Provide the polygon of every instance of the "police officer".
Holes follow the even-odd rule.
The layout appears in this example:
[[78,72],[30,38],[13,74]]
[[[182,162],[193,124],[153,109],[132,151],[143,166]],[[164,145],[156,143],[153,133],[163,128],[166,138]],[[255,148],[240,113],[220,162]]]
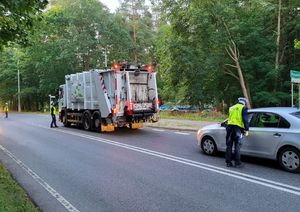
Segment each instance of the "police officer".
[[50,111],[52,119],[52,121],[50,127],[53,128],[53,125],[54,123],[54,127],[58,127],[56,124],[56,106],[55,108],[54,103],[55,102],[51,101]]
[[8,103],[6,103],[4,109],[4,113],[5,111],[6,118],[8,118],[8,114],[9,108],[8,107]]
[[235,146],[235,159],[234,157],[235,162],[234,166],[237,167],[241,167],[242,165],[240,159],[240,147],[241,149],[243,135],[248,136],[249,127],[248,120],[248,116],[247,114],[248,110],[246,106],[246,105],[248,101],[245,97],[242,97],[238,98],[238,103],[229,108],[229,112],[228,125],[226,129],[227,132],[226,137],[226,163],[227,167],[231,167],[233,166],[232,161],[232,151],[233,143]]

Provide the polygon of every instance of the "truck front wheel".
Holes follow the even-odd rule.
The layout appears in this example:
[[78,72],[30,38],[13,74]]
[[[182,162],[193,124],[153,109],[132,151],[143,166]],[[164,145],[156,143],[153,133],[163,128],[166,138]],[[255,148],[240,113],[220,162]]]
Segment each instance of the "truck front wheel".
[[86,130],[91,130],[91,115],[89,111],[85,112],[84,111],[83,118],[83,128]]
[[70,125],[70,122],[67,121],[67,112],[65,111],[63,111],[61,116],[61,120],[64,126],[66,127],[70,127],[71,123]]

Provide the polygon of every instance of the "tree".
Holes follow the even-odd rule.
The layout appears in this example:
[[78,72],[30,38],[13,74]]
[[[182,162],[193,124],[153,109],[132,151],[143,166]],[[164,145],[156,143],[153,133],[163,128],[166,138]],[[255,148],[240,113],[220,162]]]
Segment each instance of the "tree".
[[40,14],[47,4],[49,2],[46,0],[32,0],[22,1],[2,0],[0,3],[0,49],[2,49],[5,44],[10,41],[18,41],[16,42],[24,43],[28,34],[29,34],[29,30],[33,27],[33,22],[38,18]]
[[6,47],[2,49],[4,50],[0,52],[0,61],[1,65],[0,74],[0,100],[2,103],[5,102],[9,102],[14,103],[16,99],[17,89],[17,69],[18,69],[17,65],[18,55],[20,55],[20,50],[16,48],[13,46],[9,47]]
[[[143,0],[124,0],[115,14],[111,14],[98,0],[56,0],[48,10],[44,11],[40,21],[33,21],[33,31],[27,37],[27,46],[11,46],[4,49],[5,54],[1,54],[0,79],[0,99],[5,100],[15,101],[16,87],[16,65],[18,60],[21,72],[22,84],[22,103],[28,108],[40,108],[63,82],[65,75],[93,68],[104,68],[105,52],[108,57],[108,64],[120,60],[135,61],[135,53],[140,63],[146,63],[153,62],[157,64],[159,93],[165,102],[196,105],[200,107],[217,106],[224,101],[227,105],[235,103],[238,97],[244,95],[251,99],[253,107],[267,106],[290,105],[290,85],[289,70],[300,70],[299,38],[300,26],[299,0],[281,1],[281,14],[278,16],[278,0],[225,0],[221,1],[211,0],[163,0],[151,0],[152,6],[150,10]],[[135,37],[132,24],[135,23]],[[280,29],[280,35],[278,44],[278,29]],[[280,17],[280,27],[278,27],[278,17]]]
[[104,50],[106,49],[111,62],[115,57],[122,57],[124,54],[124,49],[128,40],[127,31],[115,23],[115,19],[101,3],[96,0],[62,0],[56,2],[50,10],[45,15],[44,20],[39,27],[36,34],[32,39],[32,44],[29,50],[33,56],[32,61],[36,61],[36,68],[40,74],[40,88],[43,93],[52,91],[64,82],[64,75],[81,71],[86,71],[92,68],[100,68],[104,67]]
[[[112,63],[114,59],[127,58],[130,39],[129,32],[121,24],[119,18],[109,13],[107,9],[97,0],[56,0],[50,9],[44,12],[42,20],[34,23],[33,33],[28,36],[28,45],[21,50],[25,55],[19,60],[22,65],[22,104],[27,110],[43,108],[45,102],[48,102],[48,94],[54,94],[59,86],[64,83],[65,75],[86,70],[93,68],[104,68],[105,48],[109,60],[108,64]],[[15,76],[16,69],[11,66],[4,70],[1,65],[0,70],[0,74],[5,71]],[[8,57],[3,57],[3,64],[17,63],[16,58],[12,57],[10,62]],[[1,81],[0,85],[6,86],[6,89],[15,88],[16,83],[7,86]],[[11,92],[9,96],[13,95]]]
[[130,31],[131,38],[130,49],[130,56],[131,56],[130,60],[133,62],[146,63],[150,63],[155,61],[153,45],[154,40],[155,30],[154,32],[153,18],[148,6],[147,5],[145,0],[123,0],[120,7],[117,11],[116,14],[123,18],[124,24]]
[[[158,54],[163,49],[171,58],[166,64],[160,56],[160,66],[162,72],[175,72],[176,74],[167,75],[161,74],[166,82],[185,82],[186,90],[183,101],[190,103],[196,102],[216,105],[224,99],[227,104],[234,102],[239,95],[250,96],[250,87],[254,107],[260,106],[283,105],[289,105],[289,79],[285,71],[299,65],[299,60],[295,59],[293,65],[290,58],[298,58],[291,49],[292,42],[299,29],[299,14],[296,1],[283,1],[281,19],[282,25],[281,29],[279,63],[277,72],[274,67],[274,58],[276,58],[276,39],[277,33],[273,33],[278,25],[277,5],[278,1],[257,0],[251,1],[235,1],[231,0],[219,1],[190,1],[184,0],[172,1],[164,0],[163,5],[163,16],[170,27],[169,33],[171,42],[165,42],[161,46],[156,45]],[[241,70],[243,74],[244,83],[239,83],[242,78],[238,74]],[[178,90],[177,86],[173,83],[174,89]],[[191,96],[194,92],[198,94]]]

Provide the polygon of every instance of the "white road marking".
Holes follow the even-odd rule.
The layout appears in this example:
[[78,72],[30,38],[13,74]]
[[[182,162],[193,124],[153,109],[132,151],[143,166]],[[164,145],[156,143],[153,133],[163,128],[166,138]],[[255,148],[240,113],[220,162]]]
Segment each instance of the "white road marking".
[[166,131],[163,129],[158,129],[154,128],[151,130],[161,132]]
[[[267,187],[299,196],[300,196],[300,187],[293,186],[286,184],[270,180],[252,175],[246,174],[240,172],[234,171],[203,163],[198,162],[175,156],[167,154],[146,149],[126,144],[121,143],[114,141],[97,137],[84,134],[60,129],[53,129],[56,131],[92,140],[123,148],[128,149],[146,154],[176,162],[194,167],[217,173],[235,178],[249,182]],[[47,129],[49,128],[43,127]]]
[[190,135],[190,133],[180,132],[174,132],[175,134],[186,135]]
[[70,212],[79,212],[79,210],[75,207],[61,195],[53,188],[39,176],[32,170],[20,160],[9,151],[1,145],[0,144],[0,149],[7,155],[12,159],[24,170],[38,183],[46,190],[59,202]]

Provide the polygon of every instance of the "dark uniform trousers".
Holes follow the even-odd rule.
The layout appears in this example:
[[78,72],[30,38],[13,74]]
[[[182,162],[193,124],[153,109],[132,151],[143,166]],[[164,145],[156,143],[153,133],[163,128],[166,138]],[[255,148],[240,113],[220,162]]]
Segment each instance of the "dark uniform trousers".
[[235,158],[235,165],[237,165],[241,164],[240,159],[240,150],[242,143],[242,130],[240,127],[233,125],[228,125],[226,129],[227,132],[226,137],[226,147],[227,145],[226,152],[226,163],[231,163],[232,159],[232,153],[233,143],[235,146],[235,152],[234,150]]

